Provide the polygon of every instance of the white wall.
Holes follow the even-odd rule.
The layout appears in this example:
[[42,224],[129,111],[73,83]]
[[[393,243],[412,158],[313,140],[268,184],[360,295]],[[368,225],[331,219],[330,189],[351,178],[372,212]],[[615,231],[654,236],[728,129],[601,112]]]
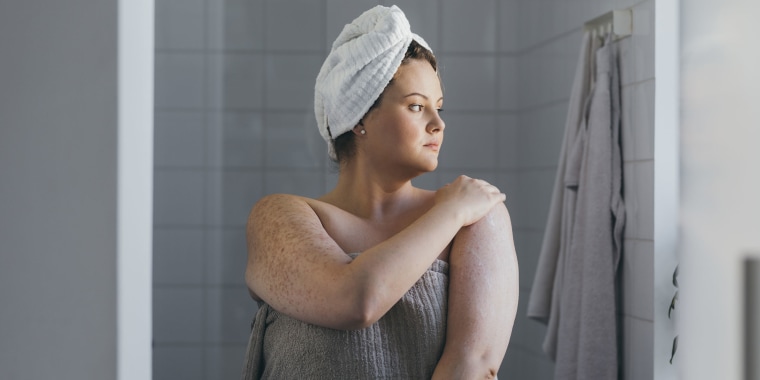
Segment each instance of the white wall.
[[681,200],[680,205],[682,278],[679,354],[682,360],[682,379],[741,379],[743,362],[743,260],[751,251],[760,252],[760,202],[757,197],[760,192],[760,151],[756,148],[760,137],[760,70],[760,50],[756,49],[758,32],[757,17],[760,12],[760,3],[753,0],[729,0],[723,1],[696,0],[681,2],[681,85],[682,107],[681,132]]
[[152,373],[152,304],[152,268],[153,166],[154,16],[154,0],[118,0],[118,150],[117,267],[117,349],[118,353],[117,376],[118,380],[151,379]]
[[[656,159],[654,192],[654,245],[654,308],[660,312],[654,314],[653,378],[659,380],[674,379],[678,378],[678,367],[681,363],[680,356],[672,355],[673,342],[678,333],[676,326],[677,316],[681,313],[679,304],[668,317],[663,308],[671,303],[677,289],[673,282],[674,269],[678,264],[678,252],[679,228],[678,222],[679,190],[679,118],[680,114],[679,81],[679,39],[680,35],[679,18],[680,12],[679,1],[656,1],[655,28],[657,32],[655,38],[655,68],[657,80],[655,84],[655,109],[654,152]],[[673,363],[668,359],[673,356]]]
[[[0,133],[0,326],[0,379],[112,379],[117,377],[117,367],[151,368],[149,362],[119,361],[118,309],[128,304],[117,300],[117,279],[122,261],[117,246],[127,226],[119,226],[118,202],[122,191],[146,192],[144,186],[119,183],[119,148],[134,146],[120,142],[119,114],[118,39],[118,1],[88,1],[70,2],[26,0],[0,3]],[[132,301],[130,317],[141,318],[141,313],[150,315],[149,293]],[[149,218],[141,218],[134,231],[149,233]],[[150,213],[149,201],[127,206]],[[138,346],[143,351],[150,349],[150,341],[143,339]],[[138,256],[150,256],[150,252],[131,251]],[[142,178],[149,177],[149,166],[142,170]]]

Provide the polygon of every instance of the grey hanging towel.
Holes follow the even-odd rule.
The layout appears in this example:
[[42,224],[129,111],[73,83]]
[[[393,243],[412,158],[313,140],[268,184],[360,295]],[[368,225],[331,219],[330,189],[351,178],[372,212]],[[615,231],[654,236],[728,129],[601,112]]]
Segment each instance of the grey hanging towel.
[[555,362],[555,379],[570,380],[616,379],[618,375],[618,354],[616,308],[616,272],[622,249],[622,236],[625,219],[625,212],[622,197],[622,161],[620,145],[620,85],[616,50],[609,37],[603,47],[598,47],[599,41],[586,32],[583,41],[581,55],[571,96],[566,127],[548,220],[528,308],[528,316],[549,325],[543,348]]

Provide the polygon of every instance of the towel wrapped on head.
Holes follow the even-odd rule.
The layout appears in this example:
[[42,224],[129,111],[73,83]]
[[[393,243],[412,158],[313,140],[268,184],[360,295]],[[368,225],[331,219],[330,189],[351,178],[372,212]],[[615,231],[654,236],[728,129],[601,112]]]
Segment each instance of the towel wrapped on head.
[[397,6],[386,7],[378,5],[362,14],[344,28],[335,41],[317,77],[315,88],[315,113],[320,133],[328,144],[328,152],[331,158],[336,159],[333,140],[342,134],[351,130],[362,118],[381,94],[396,72],[412,40],[432,51],[422,38],[411,32],[409,23],[404,14]]

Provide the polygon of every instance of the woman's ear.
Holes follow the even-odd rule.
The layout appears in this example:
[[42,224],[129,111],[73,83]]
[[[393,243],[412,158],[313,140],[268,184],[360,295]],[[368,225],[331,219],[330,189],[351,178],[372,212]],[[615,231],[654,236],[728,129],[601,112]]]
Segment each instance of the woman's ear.
[[366,133],[365,129],[364,128],[362,120],[360,120],[358,124],[352,129],[353,133],[357,135],[365,135]]

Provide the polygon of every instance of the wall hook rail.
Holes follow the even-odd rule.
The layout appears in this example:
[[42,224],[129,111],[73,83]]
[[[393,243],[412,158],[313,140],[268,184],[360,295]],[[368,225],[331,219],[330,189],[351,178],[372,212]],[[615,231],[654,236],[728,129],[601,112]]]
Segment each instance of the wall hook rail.
[[632,9],[626,9],[624,10],[614,10],[588,21],[584,25],[584,29],[593,33],[598,36],[604,36],[612,32],[615,41],[626,37],[632,35],[633,29],[633,14]]

